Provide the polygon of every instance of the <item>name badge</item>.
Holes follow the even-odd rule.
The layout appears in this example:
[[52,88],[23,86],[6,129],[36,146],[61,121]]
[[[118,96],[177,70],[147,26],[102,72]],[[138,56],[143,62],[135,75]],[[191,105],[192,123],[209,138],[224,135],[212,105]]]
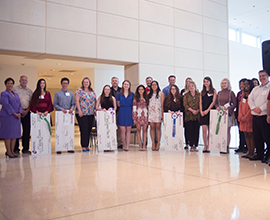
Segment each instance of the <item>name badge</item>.
[[39,96],[40,99],[44,99],[44,96],[42,95]]
[[65,94],[66,96],[70,96],[70,93],[66,92]]
[[214,95],[212,94],[207,93],[207,94],[209,97]]
[[244,103],[246,103],[246,99],[244,97],[242,101]]
[[263,91],[262,94],[262,95],[266,95],[267,93],[267,91]]
[[230,105],[231,104],[227,103],[223,106],[226,108],[230,107]]

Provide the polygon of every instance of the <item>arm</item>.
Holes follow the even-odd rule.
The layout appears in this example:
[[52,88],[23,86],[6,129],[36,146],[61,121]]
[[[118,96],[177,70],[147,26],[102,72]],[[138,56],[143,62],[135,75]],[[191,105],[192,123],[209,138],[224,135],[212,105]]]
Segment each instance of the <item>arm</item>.
[[255,104],[254,100],[255,102],[254,96],[254,92],[256,88],[254,88],[251,92],[248,97],[248,103],[251,110],[254,110],[252,109],[256,108]]
[[136,113],[137,109],[137,104],[136,100],[133,100],[132,113],[133,123],[136,124],[137,117],[137,113],[136,115],[137,111]]
[[215,106],[218,111],[220,111],[220,106],[219,108],[218,100],[220,92],[218,92],[216,98]]
[[163,121],[163,115],[164,111],[163,107],[165,96],[163,92],[161,92],[161,102],[162,114],[162,118],[161,118]]
[[270,125],[270,100],[268,100],[267,103],[267,121]]
[[58,111],[62,111],[63,109],[63,108],[59,106],[59,102],[60,98],[58,95],[58,93],[55,93],[55,95],[53,103],[53,107]]
[[239,105],[238,118],[236,119],[240,122],[241,122],[243,117],[242,110],[242,106],[243,108],[242,103],[243,96],[242,98]]
[[117,110],[117,106],[115,97],[112,96],[114,109],[116,111]]
[[100,97],[99,97],[96,102],[96,106],[95,107],[97,111],[100,111],[105,110],[101,108],[100,105]]
[[204,116],[204,113],[202,107],[202,91],[200,94],[200,100],[199,107],[201,116]]
[[5,93],[7,92],[2,92],[1,95],[1,101],[2,107],[6,112],[8,115],[12,115],[12,114],[16,113],[14,109],[9,102],[8,94]]
[[234,110],[237,105],[237,103],[235,95],[233,91],[231,91],[231,103],[234,105],[231,105],[228,109],[229,115],[231,116],[232,115]]
[[44,116],[46,116],[46,115],[54,110],[51,98],[50,92],[47,91],[46,93],[48,97],[48,103],[49,101],[48,106],[48,107],[46,111],[44,112]]
[[213,100],[208,109],[207,110],[207,114],[215,105],[217,96],[216,91],[217,90],[214,90],[213,99]]
[[73,93],[69,93],[71,94],[71,107],[69,111],[70,114],[73,113],[73,112],[75,108],[75,99]]
[[79,117],[82,117],[83,116],[82,111],[80,107],[79,101],[80,97],[78,93],[76,93],[75,96],[75,100],[76,106],[78,110]]

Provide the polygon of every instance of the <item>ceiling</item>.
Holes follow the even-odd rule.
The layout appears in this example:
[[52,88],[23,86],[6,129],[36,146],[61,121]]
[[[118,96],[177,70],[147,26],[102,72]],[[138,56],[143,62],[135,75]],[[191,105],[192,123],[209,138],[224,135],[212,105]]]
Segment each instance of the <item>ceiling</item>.
[[250,34],[257,36],[261,36],[262,40],[270,40],[270,0],[228,0],[229,27],[237,29],[241,29],[241,31],[245,33]]

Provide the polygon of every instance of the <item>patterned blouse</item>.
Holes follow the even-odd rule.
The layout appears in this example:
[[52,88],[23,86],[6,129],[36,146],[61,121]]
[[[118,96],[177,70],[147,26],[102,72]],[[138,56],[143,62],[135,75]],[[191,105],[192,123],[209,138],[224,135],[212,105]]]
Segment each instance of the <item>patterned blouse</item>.
[[146,103],[145,99],[140,99],[140,101],[138,102],[135,100],[133,100],[133,116],[134,124],[137,125],[148,125],[148,110],[147,101]]
[[196,121],[196,120],[200,121],[200,113],[199,113],[196,115],[194,115],[190,110],[189,112],[188,108],[192,108],[194,110],[198,110],[199,108],[200,97],[200,93],[196,91],[195,94],[194,98],[189,91],[184,96],[184,100],[185,116],[185,122],[190,121]]
[[[89,93],[84,91],[82,88],[77,89],[77,90],[75,94],[78,94],[79,96],[79,101],[80,107],[82,111],[83,116],[88,115],[93,115],[94,113],[96,97],[96,95],[94,91],[89,92]],[[76,112],[78,115],[78,108],[76,108]]]

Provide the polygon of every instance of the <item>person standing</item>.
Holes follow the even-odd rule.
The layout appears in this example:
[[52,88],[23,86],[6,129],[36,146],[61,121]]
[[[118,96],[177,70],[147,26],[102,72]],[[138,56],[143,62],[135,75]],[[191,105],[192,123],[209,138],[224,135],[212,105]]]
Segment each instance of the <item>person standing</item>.
[[[264,163],[268,163],[270,155],[270,124],[267,123],[267,96],[269,93],[270,88],[269,75],[265,70],[260,70],[258,74],[259,74],[259,78],[261,85],[255,87],[250,94],[248,99],[248,103],[251,110],[251,114],[253,115],[253,132],[254,140],[256,147],[256,155],[250,158],[250,160],[260,160]],[[267,147],[265,152],[264,146],[265,142]]]
[[[238,126],[239,136],[239,146],[237,150],[235,150],[235,153],[237,153],[241,152],[245,153],[247,152],[247,148],[244,146],[246,145],[245,136],[244,132],[240,130],[240,121],[238,121]],[[242,97],[242,95],[244,92],[244,84],[247,80],[248,79],[244,78],[239,81],[239,87],[240,91],[238,92],[236,97],[237,103],[236,111],[235,112],[235,116],[237,120],[238,120],[239,105],[240,105]]]
[[240,122],[239,126],[239,130],[242,132],[244,132],[245,138],[249,153],[245,155],[242,156],[242,158],[249,158],[254,156],[254,140],[252,126],[252,119],[251,110],[248,104],[248,97],[251,91],[253,90],[254,86],[253,81],[251,80],[246,80],[244,83],[244,88],[241,100],[239,105],[238,116],[238,121]]
[[[139,145],[139,150],[141,151],[145,151],[146,149],[147,136],[148,118],[148,106],[149,102],[148,95],[147,95],[145,87],[143,85],[139,85],[136,90],[134,97],[133,104],[133,121],[136,126],[137,130],[137,137]],[[142,143],[141,136],[141,127],[143,131],[143,141]]]
[[[164,96],[163,92],[161,92],[158,82],[154,80],[153,82],[152,80],[150,92],[148,95],[149,99],[149,104],[148,111],[149,113],[148,120],[150,123],[150,134],[152,142],[152,150],[157,152],[160,148],[161,130],[161,123],[163,119],[163,115],[164,109],[163,111]],[[155,138],[157,135],[157,143],[155,143]]]
[[5,152],[6,157],[13,158],[17,158],[18,156],[14,154],[14,148],[16,139],[21,137],[21,129],[20,120],[22,112],[22,109],[20,99],[18,94],[12,91],[14,83],[14,80],[11,78],[7,78],[5,81],[6,90],[1,93],[1,103],[2,107],[0,111],[0,138],[4,139],[4,141],[6,149],[6,154]]
[[150,91],[151,84],[153,80],[153,78],[149,76],[146,78],[146,85],[145,90],[146,88],[146,94],[148,95]]
[[36,113],[41,116],[43,113],[45,117],[46,115],[54,110],[53,107],[51,97],[51,95],[49,91],[46,91],[46,81],[43,79],[39,79],[36,86],[36,89],[33,94],[31,102],[30,109],[33,113]]
[[224,78],[221,82],[221,91],[218,92],[216,102],[216,108],[219,112],[221,108],[222,109],[226,111],[227,109],[228,111],[228,119],[227,142],[227,153],[229,153],[230,138],[231,136],[230,134],[231,126],[235,126],[236,124],[235,116],[234,114],[234,110],[237,104],[235,95],[233,91],[231,89],[230,81],[226,78]]
[[77,90],[75,94],[76,112],[76,117],[79,125],[80,131],[81,143],[82,151],[85,152],[89,151],[89,141],[94,121],[94,114],[96,102],[96,95],[94,91],[91,86],[91,82],[89,78],[85,77],[82,81],[82,85],[81,88],[77,89]]
[[[59,91],[55,93],[55,95],[53,105],[56,111],[61,111],[65,114],[72,114],[74,110],[75,105],[75,101],[74,94],[70,91],[67,89],[69,84],[69,79],[65,77],[61,79],[61,83],[62,89]],[[68,153],[74,153],[74,150],[69,150]],[[57,154],[61,154],[61,151],[57,151]]]
[[117,110],[116,100],[115,97],[112,96],[110,86],[108,85],[106,85],[103,87],[103,91],[101,95],[97,100],[96,105],[96,110],[101,111],[106,111],[110,108],[114,108],[112,109]]
[[205,77],[203,83],[203,89],[200,94],[200,112],[201,116],[200,119],[200,123],[202,126],[203,136],[204,146],[203,153],[209,153],[209,129],[210,111],[211,109],[215,109],[216,93],[216,91],[213,87],[212,81],[210,77]]
[[[30,130],[30,104],[33,92],[32,90],[27,87],[28,80],[27,76],[23,75],[19,79],[20,85],[13,87],[13,91],[19,95],[20,101],[22,106],[22,110],[21,121],[23,131],[22,136],[22,148],[23,146],[22,153],[25,154],[32,154],[29,150]],[[19,154],[20,150],[19,149],[19,139],[16,139],[15,147],[14,148],[14,152],[15,154]]]
[[173,114],[174,113],[179,113],[184,111],[183,103],[183,99],[181,95],[180,94],[179,89],[176,85],[172,85],[169,91],[169,94],[166,98],[164,102],[164,112],[168,112]]
[[131,85],[130,81],[126,80],[124,80],[122,84],[121,92],[118,94],[116,99],[117,101],[117,105],[120,109],[119,110],[119,114],[117,120],[117,125],[119,125],[121,130],[121,136],[123,143],[123,150],[127,151],[129,150],[129,146],[131,133],[131,128],[133,124],[132,113],[132,109],[134,94],[131,90]]
[[174,75],[170,75],[168,78],[169,85],[164,88],[163,88],[162,92],[163,92],[165,98],[168,96],[170,88],[173,84],[174,86],[176,82],[176,77]]
[[[188,85],[192,80],[192,78],[191,77],[187,77],[185,81],[185,86],[181,91],[180,93],[183,98],[185,94],[189,91],[188,89]],[[187,135],[185,127],[185,110],[183,113],[183,119],[184,123],[183,121],[184,126],[183,124],[184,132],[185,142],[186,144],[184,148],[185,149],[187,149],[185,150],[189,149],[188,145],[189,146],[187,139]]]
[[191,148],[190,149],[191,152],[198,152],[198,148],[197,150],[199,138],[200,118],[200,111],[199,107],[200,99],[200,94],[197,90],[195,82],[191,81],[188,85],[189,92],[187,92],[184,96],[184,101],[185,114],[185,127],[187,134],[187,140]]
[[[112,77],[111,80],[111,92],[112,96],[116,99],[118,94],[121,92],[121,87],[119,87],[119,79],[116,77]],[[121,133],[120,126],[117,125],[117,144],[119,149],[122,149],[123,147],[123,145],[121,137]],[[116,113],[116,119],[118,118],[119,112],[119,108],[117,108]]]

